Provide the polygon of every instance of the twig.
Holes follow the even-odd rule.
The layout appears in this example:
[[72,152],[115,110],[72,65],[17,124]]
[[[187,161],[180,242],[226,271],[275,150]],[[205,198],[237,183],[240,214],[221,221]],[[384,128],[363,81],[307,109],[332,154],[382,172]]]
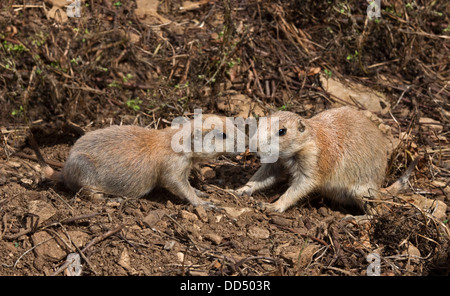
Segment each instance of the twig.
[[[14,154],[16,155],[16,156],[27,159],[35,161],[37,161],[37,160],[36,156],[32,155],[29,155],[22,152],[18,152]],[[49,165],[54,166],[60,168],[64,167],[62,166],[64,165],[60,162],[58,162],[50,160],[46,160],[46,161]]]
[[355,274],[351,272],[344,270],[343,269],[330,266],[323,266],[323,268],[335,271],[337,271],[349,276],[355,276]]
[[404,30],[402,29],[398,29],[398,31],[403,33],[410,34],[414,34],[422,36],[425,36],[429,38],[436,39],[450,39],[450,36],[442,35],[437,35],[424,32],[414,31],[416,32]]
[[45,243],[55,238],[53,237],[50,238],[41,242],[37,244],[31,248],[29,249],[20,256],[16,261],[13,266],[13,268],[15,268],[21,258],[28,253],[33,250],[40,245]]
[[[95,238],[88,243],[81,251],[81,256],[85,257],[83,253],[88,249],[95,244],[108,237],[116,233],[121,230],[124,226],[125,225],[120,225],[115,228],[107,232],[100,236]],[[55,276],[57,275],[66,269],[72,262],[68,261],[66,261],[59,269],[54,272],[51,276]]]
[[87,219],[101,215],[103,213],[97,212],[99,213],[93,213],[79,216],[65,219],[60,222],[61,223],[65,223],[65,224],[73,222],[79,220]]
[[410,86],[407,86],[405,90],[404,90],[395,104],[391,109],[391,110],[395,109],[402,99],[406,92],[410,89],[412,85],[408,85]]
[[329,246],[329,244],[321,239],[311,236],[313,235],[305,234],[301,233],[295,229],[278,225],[276,225],[277,227],[281,229],[286,230],[299,235],[305,238],[309,238],[325,246]]
[[93,245],[110,236],[120,231],[124,226],[125,225],[120,225],[115,228],[92,240],[82,249],[82,252],[84,252],[88,249]]

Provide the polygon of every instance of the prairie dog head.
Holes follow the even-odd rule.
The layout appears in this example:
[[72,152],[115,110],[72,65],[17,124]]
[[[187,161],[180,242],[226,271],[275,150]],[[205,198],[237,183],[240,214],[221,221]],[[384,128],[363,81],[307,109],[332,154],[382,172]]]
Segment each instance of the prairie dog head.
[[178,132],[173,135],[172,140],[172,149],[176,152],[185,152],[192,153],[192,156],[198,158],[212,158],[226,154],[234,154],[245,151],[245,146],[246,136],[244,132],[238,128],[233,118],[211,114],[200,114],[190,121],[184,121],[181,128],[176,124],[172,124],[172,129],[178,129]]
[[302,143],[309,137],[309,128],[304,119],[295,113],[284,111],[278,111],[267,117],[265,123],[261,117],[258,126],[258,132],[253,135],[250,140],[250,145],[257,148],[257,152],[260,157],[262,162],[275,162],[278,158],[289,158],[302,148]]

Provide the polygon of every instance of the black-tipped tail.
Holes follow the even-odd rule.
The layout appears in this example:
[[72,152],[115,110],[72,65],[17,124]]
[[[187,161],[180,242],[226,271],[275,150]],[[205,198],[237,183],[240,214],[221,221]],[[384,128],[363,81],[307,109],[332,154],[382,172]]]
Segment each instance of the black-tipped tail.
[[58,182],[62,182],[62,176],[60,172],[56,171],[47,164],[44,158],[36,141],[32,132],[31,131],[28,140],[30,146],[33,150],[34,151],[38,162],[41,167],[43,172],[45,176],[45,178]]
[[411,175],[420,159],[420,157],[417,157],[408,167],[406,170],[398,180],[388,187],[381,190],[383,191],[393,195],[396,195],[406,190],[407,189],[408,181]]

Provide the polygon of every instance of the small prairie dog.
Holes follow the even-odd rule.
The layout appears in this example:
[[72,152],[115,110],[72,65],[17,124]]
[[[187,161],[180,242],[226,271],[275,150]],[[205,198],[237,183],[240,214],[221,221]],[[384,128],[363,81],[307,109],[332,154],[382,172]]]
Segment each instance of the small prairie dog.
[[[275,202],[271,204],[265,204],[265,209],[275,211],[282,212],[289,208],[312,192],[319,192],[324,196],[345,204],[351,202],[363,206],[362,197],[377,195],[384,179],[387,163],[388,142],[377,127],[361,112],[348,107],[342,107],[325,111],[309,119],[305,119],[292,112],[281,111],[274,113],[268,118],[268,123],[279,118],[279,129],[270,135],[270,123],[268,127],[268,141],[278,136],[279,144],[279,157],[275,163],[263,163],[259,169],[244,186],[236,190],[237,195],[250,195],[256,191],[265,189],[275,184],[283,173],[287,173],[290,178],[290,186],[282,196]],[[401,186],[400,182],[406,183],[408,176],[405,176],[385,190],[391,191],[399,190]],[[258,151],[261,149],[258,143]]]
[[[207,194],[193,188],[188,180],[192,165],[197,161],[204,159],[213,158],[225,153],[225,149],[218,149],[206,152],[203,146],[200,151],[192,149],[175,152],[173,148],[173,140],[183,129],[182,125],[175,129],[169,127],[159,130],[134,126],[112,126],[87,133],[75,142],[61,172],[53,170],[44,160],[36,144],[32,145],[45,176],[52,180],[63,183],[70,189],[76,191],[83,188],[96,192],[129,197],[140,197],[145,195],[157,186],[165,188],[175,195],[184,199],[194,205],[211,205],[202,199],[198,196],[207,196]],[[195,128],[194,119],[188,122],[188,135],[196,138],[213,132],[213,136],[210,145],[224,148],[226,138],[225,127],[225,116],[203,115],[200,128]],[[219,124],[204,125],[205,121],[211,119],[218,120]],[[192,144],[192,139],[188,146]]]

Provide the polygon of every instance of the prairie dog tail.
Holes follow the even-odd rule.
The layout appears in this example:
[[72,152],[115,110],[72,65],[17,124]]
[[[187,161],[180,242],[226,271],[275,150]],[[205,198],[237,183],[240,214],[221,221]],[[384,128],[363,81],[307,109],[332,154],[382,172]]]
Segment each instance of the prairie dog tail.
[[30,131],[29,142],[29,143],[34,152],[35,152],[37,160],[44,174],[45,178],[49,179],[56,182],[63,182],[62,176],[61,172],[56,171],[48,165],[43,157],[36,141],[33,134]]
[[392,195],[396,195],[406,190],[407,188],[407,183],[409,178],[411,174],[414,170],[416,166],[420,159],[420,157],[417,157],[408,167],[398,180],[388,187],[380,190],[384,193],[388,193]]

